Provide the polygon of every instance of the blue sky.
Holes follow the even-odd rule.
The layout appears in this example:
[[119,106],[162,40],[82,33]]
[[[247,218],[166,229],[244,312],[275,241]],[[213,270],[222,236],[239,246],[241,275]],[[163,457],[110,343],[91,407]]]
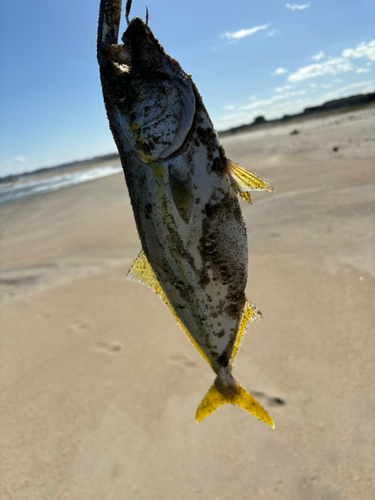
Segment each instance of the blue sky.
[[[250,122],[259,114],[269,118],[302,111],[305,107],[343,96],[374,91],[375,59],[375,4],[373,0],[315,0],[294,3],[276,0],[133,0],[132,16],[144,17],[146,3],[150,13],[150,27],[163,46],[195,81],[216,128],[220,130]],[[66,0],[62,2],[19,0],[0,0],[2,27],[0,34],[1,65],[0,84],[0,176],[114,152],[115,146],[109,130],[102,99],[96,55],[96,32],[99,0]]]

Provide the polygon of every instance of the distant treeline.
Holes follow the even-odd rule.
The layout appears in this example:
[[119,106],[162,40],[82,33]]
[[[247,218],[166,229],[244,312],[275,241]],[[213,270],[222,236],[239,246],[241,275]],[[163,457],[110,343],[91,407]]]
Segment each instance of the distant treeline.
[[369,93],[367,94],[361,94],[329,101],[321,105],[307,108],[305,108],[303,112],[292,115],[285,115],[281,118],[270,120],[266,120],[266,118],[262,116],[256,117],[252,123],[239,126],[223,131],[219,132],[219,135],[226,135],[233,134],[244,131],[250,128],[256,127],[262,124],[273,124],[280,123],[297,118],[308,116],[315,113],[331,112],[343,108],[350,108],[368,104],[375,101],[375,93]]
[[0,177],[0,183],[14,182],[22,178],[23,179],[33,176],[41,175],[45,173],[56,172],[63,170],[68,169],[79,166],[83,166],[86,164],[93,164],[102,162],[107,161],[116,160],[120,161],[118,153],[111,153],[113,154],[104,155],[80,161],[76,161],[51,167],[44,167],[30,172],[26,172],[19,174],[15,174],[4,177]]

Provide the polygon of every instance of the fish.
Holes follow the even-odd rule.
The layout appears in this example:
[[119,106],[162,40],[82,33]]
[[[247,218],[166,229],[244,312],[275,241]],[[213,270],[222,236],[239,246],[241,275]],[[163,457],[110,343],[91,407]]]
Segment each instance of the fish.
[[248,272],[247,232],[238,197],[252,204],[251,191],[273,191],[272,187],[256,174],[227,158],[223,147],[193,80],[161,46],[148,25],[149,15],[147,10],[145,21],[137,17],[129,20],[132,1],[127,1],[125,12],[127,27],[118,44],[119,29],[122,6],[121,0],[101,0],[98,25],[97,55],[104,102],[109,123],[121,160],[142,249],[130,269],[127,278],[149,286],[164,302],[185,334],[214,371],[216,378],[196,411],[196,421],[201,421],[223,405],[230,404],[240,407],[274,429],[274,423],[266,410],[235,378],[232,373],[235,359],[247,324],[261,316],[260,310],[244,296]]

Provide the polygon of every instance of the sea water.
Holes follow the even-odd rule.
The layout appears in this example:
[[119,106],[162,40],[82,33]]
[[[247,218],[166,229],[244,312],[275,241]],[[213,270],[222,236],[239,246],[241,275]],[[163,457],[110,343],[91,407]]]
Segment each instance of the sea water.
[[27,181],[22,181],[22,178],[16,182],[9,185],[0,186],[0,206],[9,203],[20,200],[38,194],[61,189],[73,185],[89,181],[121,172],[123,168],[119,165],[114,166],[98,167],[89,170],[73,172],[46,178]]

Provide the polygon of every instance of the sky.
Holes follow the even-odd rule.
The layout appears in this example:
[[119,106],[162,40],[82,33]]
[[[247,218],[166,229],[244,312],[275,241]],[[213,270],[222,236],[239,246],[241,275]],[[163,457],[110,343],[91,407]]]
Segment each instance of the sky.
[[[146,4],[150,14],[149,25],[167,52],[180,63],[185,72],[192,75],[216,129],[221,130],[252,122],[256,116],[263,115],[268,119],[302,111],[306,107],[344,96],[375,91],[375,1],[368,0],[316,0],[295,3],[278,0],[134,0],[130,17],[145,17]],[[0,34],[0,176],[28,171],[115,152],[116,148],[109,129],[102,98],[96,54],[96,35],[99,0],[65,0],[61,2],[46,0],[0,0],[0,15],[3,22]],[[121,33],[127,28],[123,18]]]

